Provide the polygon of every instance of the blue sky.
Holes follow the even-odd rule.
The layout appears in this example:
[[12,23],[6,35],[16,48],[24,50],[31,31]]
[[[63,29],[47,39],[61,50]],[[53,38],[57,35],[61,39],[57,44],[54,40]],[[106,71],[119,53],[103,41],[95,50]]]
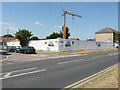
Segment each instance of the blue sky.
[[73,21],[72,16],[68,15],[67,16],[67,21],[68,21],[66,25],[67,26],[69,27],[71,35],[71,38],[80,38],[81,40],[85,40],[89,38],[95,38],[95,32],[96,32],[106,27],[108,27],[118,30],[118,3],[116,2],[3,2],[2,5],[2,26],[3,24],[2,31],[3,31],[2,34],[6,34],[6,29],[9,28],[10,35],[16,33],[17,29],[18,28],[22,29],[23,28],[30,30],[35,35],[33,36],[37,36],[40,38],[44,38],[48,35],[49,35],[53,32],[58,32],[60,31],[63,24],[63,18],[62,14],[63,14],[61,7],[64,7],[65,3],[67,11],[73,13],[78,14],[82,16],[82,18],[76,17],[75,16]]

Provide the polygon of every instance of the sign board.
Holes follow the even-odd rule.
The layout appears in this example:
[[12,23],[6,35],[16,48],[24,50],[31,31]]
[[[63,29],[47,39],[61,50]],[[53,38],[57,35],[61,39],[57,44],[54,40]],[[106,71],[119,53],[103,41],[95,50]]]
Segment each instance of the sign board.
[[111,38],[106,38],[105,42],[111,42]]
[[54,40],[50,40],[52,41],[48,41],[48,46],[54,46]]
[[71,40],[65,40],[65,45],[66,47],[70,47],[71,45]]

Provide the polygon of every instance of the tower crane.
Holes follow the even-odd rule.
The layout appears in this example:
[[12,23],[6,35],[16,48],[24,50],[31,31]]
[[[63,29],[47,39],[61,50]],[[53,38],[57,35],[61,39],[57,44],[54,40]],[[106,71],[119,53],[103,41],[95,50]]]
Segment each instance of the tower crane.
[[79,17],[83,17],[81,16],[76,14],[70,13],[66,11],[66,6],[65,4],[64,9],[62,9],[64,14],[63,13],[64,17],[64,21],[63,32],[63,39],[66,39],[66,32],[65,28],[66,20],[66,14],[72,15],[74,18],[74,16]]

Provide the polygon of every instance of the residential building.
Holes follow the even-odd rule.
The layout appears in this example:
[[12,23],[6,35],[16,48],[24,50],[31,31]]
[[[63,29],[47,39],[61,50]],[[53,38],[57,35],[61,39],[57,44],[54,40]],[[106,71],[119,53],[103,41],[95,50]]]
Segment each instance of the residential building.
[[5,43],[13,40],[16,40],[16,38],[12,37],[0,37],[0,44],[1,46],[3,42],[5,46],[7,44]]
[[17,39],[13,40],[7,42],[7,46],[21,46],[20,43],[21,42]]

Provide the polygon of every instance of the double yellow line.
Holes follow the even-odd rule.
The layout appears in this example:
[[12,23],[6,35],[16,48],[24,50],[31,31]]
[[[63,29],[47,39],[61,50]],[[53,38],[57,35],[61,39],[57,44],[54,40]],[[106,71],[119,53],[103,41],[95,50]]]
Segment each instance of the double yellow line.
[[[66,87],[65,87],[62,89],[60,90],[66,90],[67,89],[71,90],[72,88],[77,88],[81,86],[82,85],[83,85],[88,82],[106,73],[112,70],[113,69],[118,67],[118,63],[116,64],[115,64],[101,71],[90,76],[77,82],[70,85]],[[71,89],[69,89],[70,87]]]

